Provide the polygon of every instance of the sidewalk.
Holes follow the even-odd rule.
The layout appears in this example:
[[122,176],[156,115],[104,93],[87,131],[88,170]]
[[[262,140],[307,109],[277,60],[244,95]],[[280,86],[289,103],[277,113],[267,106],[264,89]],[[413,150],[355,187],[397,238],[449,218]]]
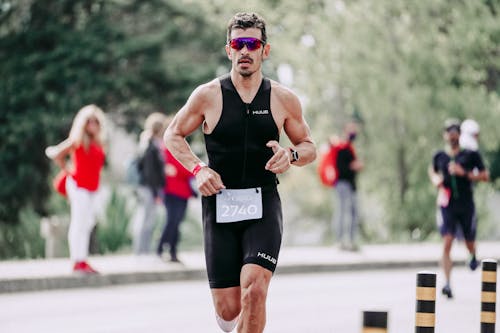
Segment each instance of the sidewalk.
[[[168,281],[206,279],[204,256],[202,252],[185,252],[180,254],[181,264],[165,262],[154,256],[113,255],[92,257],[89,261],[101,274],[93,276],[78,276],[71,273],[72,264],[69,259],[50,259],[7,261],[0,261],[0,293],[21,292],[73,288],[101,287],[113,285]],[[331,272],[354,270],[363,270],[409,268],[419,269],[433,267],[437,270],[441,251],[441,243],[413,243],[403,244],[364,245],[359,252],[343,252],[334,247],[284,247],[281,252],[276,274]],[[478,242],[478,259],[500,259],[500,242]],[[468,257],[467,252],[463,243],[456,243],[451,254],[455,264],[465,264]]]

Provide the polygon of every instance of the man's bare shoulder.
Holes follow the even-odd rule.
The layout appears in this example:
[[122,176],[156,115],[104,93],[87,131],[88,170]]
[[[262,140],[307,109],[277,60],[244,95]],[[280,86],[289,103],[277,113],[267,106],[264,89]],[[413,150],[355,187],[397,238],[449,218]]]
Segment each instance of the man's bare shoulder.
[[199,85],[193,92],[191,98],[193,98],[197,100],[199,100],[199,102],[208,102],[213,100],[217,95],[221,93],[220,83],[219,79],[216,78],[206,83]]
[[274,80],[270,80],[271,82],[271,90],[273,98],[275,98],[277,102],[283,106],[286,110],[294,112],[298,110],[299,112],[301,109],[300,102],[298,96],[289,88]]

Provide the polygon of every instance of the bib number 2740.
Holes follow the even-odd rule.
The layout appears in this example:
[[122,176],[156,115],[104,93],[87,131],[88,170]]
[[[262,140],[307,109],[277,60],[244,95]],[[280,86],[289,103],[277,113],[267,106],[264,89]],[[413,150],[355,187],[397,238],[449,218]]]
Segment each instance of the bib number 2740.
[[216,199],[216,209],[217,223],[228,223],[254,219],[258,219],[262,218],[262,197],[261,188],[251,188],[247,189],[226,189],[217,194]]

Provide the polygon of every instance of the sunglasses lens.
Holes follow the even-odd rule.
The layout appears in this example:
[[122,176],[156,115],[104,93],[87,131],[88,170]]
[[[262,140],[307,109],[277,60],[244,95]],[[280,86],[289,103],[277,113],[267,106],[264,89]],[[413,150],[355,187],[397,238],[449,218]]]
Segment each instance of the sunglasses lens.
[[256,39],[252,39],[252,40],[247,41],[246,46],[247,44],[247,48],[251,51],[255,50],[259,48],[260,48],[261,44],[260,40]]
[[238,39],[232,39],[230,42],[231,49],[232,48],[236,50],[240,50],[244,47],[244,43],[243,43]]
[[246,44],[248,51],[253,51],[260,48],[262,44],[262,43],[259,39],[255,38],[238,38],[230,40],[230,47],[236,50],[241,50]]

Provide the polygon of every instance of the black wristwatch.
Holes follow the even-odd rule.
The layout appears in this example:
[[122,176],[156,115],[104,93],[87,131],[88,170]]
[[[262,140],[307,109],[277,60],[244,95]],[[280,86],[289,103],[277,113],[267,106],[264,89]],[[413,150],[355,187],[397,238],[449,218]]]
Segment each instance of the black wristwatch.
[[293,148],[289,148],[290,150],[291,155],[291,159],[290,163],[293,163],[299,160],[299,156],[298,152],[294,149]]

